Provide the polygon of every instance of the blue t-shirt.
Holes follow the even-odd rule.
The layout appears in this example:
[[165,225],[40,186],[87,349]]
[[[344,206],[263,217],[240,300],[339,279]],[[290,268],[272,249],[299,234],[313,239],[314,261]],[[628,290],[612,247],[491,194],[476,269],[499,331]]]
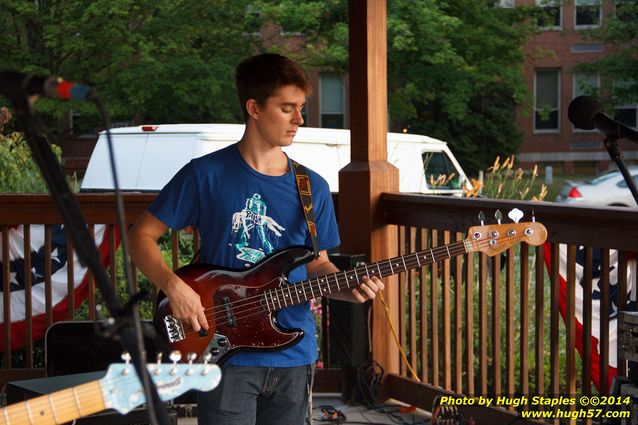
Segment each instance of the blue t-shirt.
[[[268,255],[293,245],[311,246],[310,237],[303,213],[290,158],[288,172],[281,176],[270,176],[259,173],[246,163],[239,151],[236,143],[226,148],[193,160],[182,168],[164,188],[149,208],[149,212],[173,229],[181,229],[188,226],[199,228],[201,239],[200,262],[237,269],[250,267]],[[304,330],[304,337],[299,343],[284,350],[265,352],[241,352],[233,355],[228,359],[227,364],[278,367],[299,366],[314,363],[317,357],[316,326],[307,302],[281,309],[276,315],[278,323],[284,328],[300,328]],[[330,191],[327,182],[315,172],[308,170],[310,181],[320,250],[335,248],[340,243]],[[300,266],[289,272],[289,282],[297,282],[307,279],[306,266]]]

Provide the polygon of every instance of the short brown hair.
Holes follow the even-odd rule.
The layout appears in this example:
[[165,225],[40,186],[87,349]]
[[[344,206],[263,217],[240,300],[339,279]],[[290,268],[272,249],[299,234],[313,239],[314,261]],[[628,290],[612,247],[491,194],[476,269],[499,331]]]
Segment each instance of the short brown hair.
[[301,66],[292,60],[279,54],[271,53],[264,53],[247,58],[236,67],[236,88],[245,121],[249,118],[246,108],[246,101],[254,98],[258,105],[263,106],[268,98],[279,88],[288,85],[293,85],[301,89],[309,97],[312,93],[312,86],[308,76]]

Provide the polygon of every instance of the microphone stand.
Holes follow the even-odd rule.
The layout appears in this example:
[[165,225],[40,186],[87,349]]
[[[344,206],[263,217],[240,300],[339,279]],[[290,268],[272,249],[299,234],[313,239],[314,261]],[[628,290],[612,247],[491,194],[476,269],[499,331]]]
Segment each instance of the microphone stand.
[[612,134],[607,134],[603,143],[611,158],[617,165],[619,170],[628,186],[636,203],[638,204],[638,190],[633,179],[626,166],[623,160],[623,155],[618,145],[617,141],[619,137]]
[[25,91],[17,88],[3,93],[11,101],[37,164],[67,228],[70,232],[80,262],[91,270],[115,323],[111,325],[113,332],[117,333],[124,349],[130,353],[132,361],[145,393],[151,424],[170,425],[168,415],[148,372],[143,343],[141,323],[138,310],[134,304],[141,298],[138,294],[132,297],[126,305],[122,306],[114,292],[101,262],[101,257],[89,232],[82,213],[66,180],[58,162],[47,141],[36,129],[38,122],[32,111],[31,103]]

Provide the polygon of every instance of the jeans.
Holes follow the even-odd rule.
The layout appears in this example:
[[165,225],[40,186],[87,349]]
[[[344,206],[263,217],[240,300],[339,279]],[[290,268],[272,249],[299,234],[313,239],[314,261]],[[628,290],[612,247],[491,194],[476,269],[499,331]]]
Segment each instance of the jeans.
[[280,368],[225,365],[222,369],[222,380],[218,387],[210,392],[197,392],[198,414],[198,425],[304,425],[306,418],[309,395],[314,369],[311,365],[286,368]]

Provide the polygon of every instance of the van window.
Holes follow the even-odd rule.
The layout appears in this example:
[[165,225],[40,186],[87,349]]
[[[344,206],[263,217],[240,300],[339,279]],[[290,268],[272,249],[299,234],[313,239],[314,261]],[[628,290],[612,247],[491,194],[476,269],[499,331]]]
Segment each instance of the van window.
[[424,170],[427,187],[431,189],[457,189],[460,187],[459,182],[459,177],[454,165],[445,153],[446,152],[424,152],[422,155],[423,168]]

